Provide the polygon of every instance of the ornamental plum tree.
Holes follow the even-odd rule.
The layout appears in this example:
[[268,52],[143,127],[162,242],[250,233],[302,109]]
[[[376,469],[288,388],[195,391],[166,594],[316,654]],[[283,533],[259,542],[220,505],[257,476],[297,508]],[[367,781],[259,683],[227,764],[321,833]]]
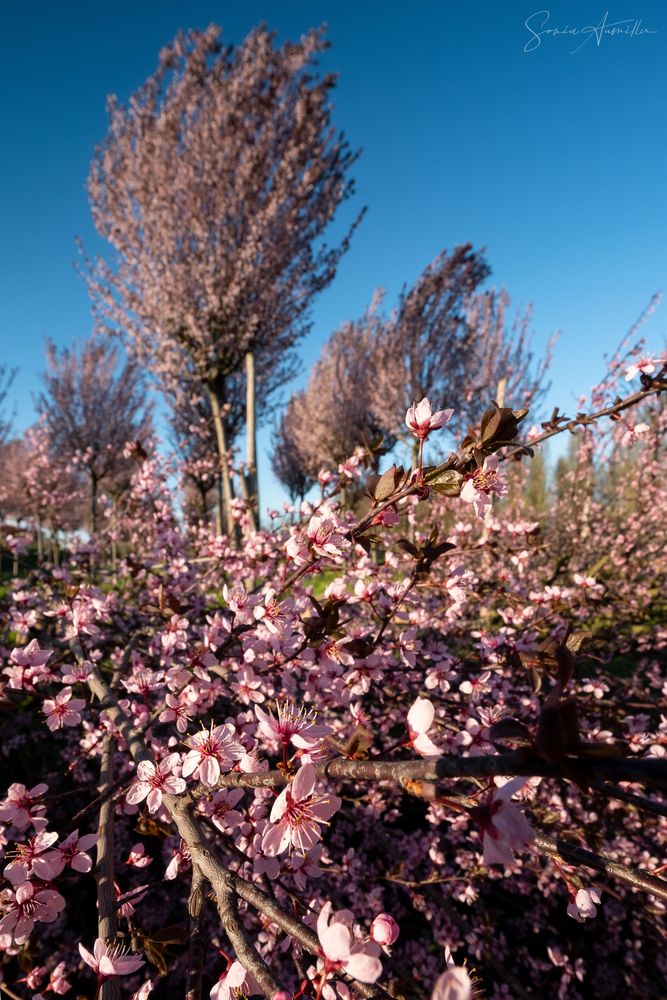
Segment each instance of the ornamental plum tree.
[[90,203],[98,233],[110,243],[114,254],[87,269],[100,327],[123,332],[137,357],[148,365],[160,384],[167,389],[187,366],[210,401],[224,488],[227,530],[231,531],[232,517],[227,438],[221,412],[229,400],[229,381],[246,361],[248,464],[251,470],[250,495],[256,494],[254,424],[256,392],[265,401],[292,373],[291,347],[306,330],[312,297],[331,282],[358,218],[334,247],[322,239],[339,206],[353,193],[349,171],[357,156],[332,128],[330,97],[334,76],[315,77],[313,63],[326,46],[322,30],[309,31],[297,42],[275,47],[275,37],[263,27],[253,30],[239,47],[221,45],[219,28],[212,26],[205,31],[180,34],[161,53],[158,69],[124,106],[110,98],[108,135],[96,151],[89,180]]

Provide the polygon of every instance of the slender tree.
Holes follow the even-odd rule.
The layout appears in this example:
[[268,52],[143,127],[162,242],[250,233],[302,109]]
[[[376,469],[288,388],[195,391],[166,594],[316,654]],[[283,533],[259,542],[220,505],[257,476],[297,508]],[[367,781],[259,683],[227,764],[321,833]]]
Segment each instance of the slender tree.
[[274,436],[274,445],[271,456],[272,469],[279,482],[285,487],[292,502],[302,501],[316,481],[314,476],[308,471],[306,460],[299,450],[298,443],[297,423],[302,406],[303,392],[297,392],[291,398],[283,414]]
[[97,530],[98,500],[102,486],[111,494],[120,494],[131,478],[131,461],[124,456],[125,445],[134,440],[141,440],[145,443],[152,433],[151,407],[147,405],[141,370],[137,362],[130,358],[119,368],[118,350],[107,341],[92,337],[81,345],[59,351],[53,342],[47,342],[47,369],[43,376],[45,391],[39,396],[38,407],[47,427],[51,446],[63,459],[77,465],[87,482],[89,503],[89,529],[94,536]]
[[403,287],[396,310],[386,322],[378,324],[372,377],[369,381],[373,409],[380,424],[389,428],[398,438],[411,439],[404,422],[405,413],[410,404],[427,396],[439,406],[455,405],[455,415],[451,427],[456,432],[466,429],[469,422],[477,420],[502,381],[506,403],[515,406],[533,399],[541,387],[546,361],[534,371],[529,344],[530,311],[520,315],[510,324],[508,314],[509,298],[505,292],[481,292],[480,287],[491,272],[483,253],[465,244],[448,253],[444,251],[426,267],[412,287]]
[[[217,26],[180,35],[161,54],[158,69],[124,106],[110,98],[108,136],[96,151],[88,187],[97,231],[110,242],[115,252],[111,261],[88,262],[87,272],[100,326],[126,333],[137,357],[146,362],[163,386],[186,367],[193,371],[210,404],[223,482],[227,530],[231,528],[231,486],[228,470],[229,441],[222,414],[229,399],[231,377],[246,365],[248,465],[255,468],[255,411],[257,396],[265,399],[292,374],[291,347],[307,329],[311,298],[332,281],[359,215],[336,246],[328,246],[321,238],[339,206],[354,190],[348,172],[357,155],[332,128],[329,96],[335,82],[334,76],[314,77],[315,58],[327,48],[321,29],[308,32],[298,43],[274,47],[275,37],[263,27],[253,30],[240,47],[221,47]],[[257,495],[256,477],[250,476],[249,491]]]
[[377,460],[381,453],[393,447],[396,439],[380,421],[371,406],[371,385],[377,365],[376,354],[379,320],[377,314],[379,300],[377,296],[362,318],[345,324],[330,337],[313,369],[305,391],[294,395],[283,419],[282,435],[292,442],[302,468],[314,479],[322,465],[335,466],[351,456],[357,446],[367,445]]

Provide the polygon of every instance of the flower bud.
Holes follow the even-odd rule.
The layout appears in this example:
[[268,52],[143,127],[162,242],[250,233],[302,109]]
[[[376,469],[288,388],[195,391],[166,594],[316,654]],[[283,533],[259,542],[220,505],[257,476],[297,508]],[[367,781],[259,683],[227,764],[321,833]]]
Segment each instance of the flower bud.
[[384,913],[380,913],[374,920],[371,926],[370,935],[373,941],[383,946],[388,946],[393,944],[397,939],[399,935],[399,927],[391,915]]

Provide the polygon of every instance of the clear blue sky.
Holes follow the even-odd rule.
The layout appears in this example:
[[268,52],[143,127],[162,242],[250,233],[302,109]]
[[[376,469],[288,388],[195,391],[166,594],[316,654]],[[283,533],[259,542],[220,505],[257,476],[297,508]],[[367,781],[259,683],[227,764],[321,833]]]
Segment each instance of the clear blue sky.
[[[313,332],[300,351],[307,370],[325,339],[342,321],[360,315],[377,285],[386,288],[390,304],[404,281],[411,282],[440,249],[467,241],[486,246],[495,284],[507,287],[515,304],[533,302],[536,343],[542,346],[555,329],[563,331],[552,372],[552,401],[566,408],[597,379],[603,353],[613,348],[655,291],[667,286],[665,167],[667,163],[667,5],[657,0],[617,0],[606,22],[638,19],[655,34],[615,35],[541,36],[541,44],[528,54],[526,19],[540,9],[551,11],[529,22],[535,29],[598,26],[610,1],[577,3],[483,0],[362,0],[235,2],[224,0],[120,0],[104,3],[28,1],[3,4],[0,16],[0,92],[2,100],[2,141],[0,145],[0,335],[3,361],[20,369],[13,393],[19,429],[31,422],[46,335],[63,344],[90,333],[90,311],[84,284],[74,271],[75,235],[96,250],[84,187],[94,143],[106,134],[105,98],[112,91],[123,101],[154,69],[158,51],[179,29],[221,23],[228,42],[238,42],[262,19],[287,40],[326,20],[332,45],[321,66],[341,74],[335,95],[336,123],[364,153],[355,168],[357,203],[370,209],[332,286],[315,302]],[[665,304],[645,328],[652,347],[663,344],[667,310]],[[279,495],[265,468],[263,501],[276,501]],[[269,435],[264,431],[259,445],[266,451]]]

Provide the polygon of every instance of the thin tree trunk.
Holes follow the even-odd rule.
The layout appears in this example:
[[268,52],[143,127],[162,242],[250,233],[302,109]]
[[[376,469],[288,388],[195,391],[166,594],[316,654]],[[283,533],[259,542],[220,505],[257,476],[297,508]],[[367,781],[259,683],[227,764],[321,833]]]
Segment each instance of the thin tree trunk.
[[222,416],[220,402],[214,389],[207,385],[207,389],[212,410],[220,467],[224,508],[221,512],[220,522],[224,524],[226,532],[231,537],[234,532],[234,523],[232,513],[232,487],[228,461],[228,453]]
[[257,466],[256,427],[256,390],[255,363],[254,354],[250,351],[245,355],[246,378],[246,422],[247,444],[247,463],[248,467],[247,480],[247,491],[253,506],[253,516],[256,529],[259,529],[259,490]]
[[97,530],[97,498],[98,486],[97,477],[93,474],[91,474],[91,493],[90,516],[90,531],[93,538],[96,536]]
[[43,540],[41,520],[39,516],[37,518],[37,554],[38,562],[41,566],[44,556]]

